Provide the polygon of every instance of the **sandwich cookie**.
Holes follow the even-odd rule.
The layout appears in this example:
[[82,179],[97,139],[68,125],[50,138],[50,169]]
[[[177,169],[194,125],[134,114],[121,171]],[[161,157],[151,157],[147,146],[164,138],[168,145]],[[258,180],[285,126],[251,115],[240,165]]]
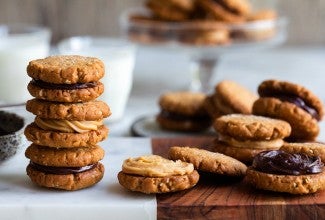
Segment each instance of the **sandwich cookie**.
[[169,158],[173,160],[179,160],[193,164],[195,169],[206,172],[211,173],[228,176],[241,177],[245,175],[247,169],[246,165],[239,161],[231,157],[218,153],[212,152],[202,149],[191,147],[183,147],[175,146],[170,148],[169,153]]
[[179,191],[191,188],[196,185],[199,179],[198,171],[194,170],[193,164],[183,162],[179,160],[175,162],[156,155],[149,155],[135,158],[130,158],[124,161],[122,166],[122,170],[118,174],[118,180],[121,185],[127,189],[148,194],[153,193],[165,193]]
[[30,163],[27,167],[27,174],[33,182],[40,186],[66,190],[77,190],[91,186],[95,184],[101,180],[104,174],[104,166],[99,162],[104,156],[104,150],[98,146],[94,146],[82,148],[75,148],[71,149],[63,148],[50,148],[33,144],[28,147],[25,153],[26,157],[30,159]]
[[297,141],[304,140],[302,141],[315,140],[315,139],[319,133],[318,121],[322,120],[324,113],[324,109],[322,101],[314,94],[303,86],[289,82],[273,80],[266,80],[259,85],[258,90],[260,97],[253,105],[253,113],[257,115],[261,115],[284,120],[291,124],[292,130],[289,140]]
[[203,106],[203,103],[206,96],[202,93],[186,92],[170,92],[162,95],[159,100],[159,104],[162,111],[157,115],[156,119],[161,128],[168,130],[179,131],[191,131],[189,132],[201,131],[208,128],[211,124],[211,120],[209,116]]
[[214,143],[215,145],[215,151],[237,159],[245,163],[251,163],[255,155],[266,150],[277,150],[284,144],[283,138],[290,136],[291,129],[290,125],[285,121],[268,118],[259,116],[238,114],[230,114],[217,118],[213,125],[218,135],[218,136]]
[[223,115],[237,113],[248,114],[252,114],[252,107],[254,103],[258,97],[257,95],[241,85],[234,81],[226,80],[219,82],[215,87],[214,93],[207,97],[204,103],[205,108],[211,117],[215,118]]
[[97,81],[104,76],[104,64],[97,58],[77,56],[52,56],[44,59],[32,60],[27,67],[27,72],[30,77],[32,77],[32,81],[28,85],[28,90],[32,96],[41,99],[58,102],[83,102],[93,100],[102,94],[104,90],[104,86],[101,82]]
[[297,154],[285,152],[280,150],[275,150],[273,151],[266,151],[259,154],[254,158],[252,166],[248,168],[246,178],[247,181],[257,188],[267,190],[279,192],[284,192],[292,194],[307,194],[316,192],[325,189],[325,175],[324,166],[319,157],[311,157],[305,154],[297,153]]

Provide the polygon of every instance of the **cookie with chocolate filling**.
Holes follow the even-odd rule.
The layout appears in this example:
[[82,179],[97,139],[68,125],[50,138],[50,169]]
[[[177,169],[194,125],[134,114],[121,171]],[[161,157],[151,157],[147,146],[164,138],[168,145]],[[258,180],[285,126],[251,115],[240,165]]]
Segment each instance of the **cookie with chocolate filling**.
[[315,140],[315,139],[319,133],[319,128],[318,123],[322,118],[324,114],[324,109],[322,101],[308,89],[300,85],[285,81],[271,80],[266,80],[259,85],[258,90],[260,97],[253,105],[253,114],[266,116],[284,120],[291,124],[292,130],[290,137],[290,140],[297,141],[302,141]]
[[245,164],[233,158],[219,153],[211,152],[206,150],[193,147],[186,147],[172,146],[169,151],[169,158],[173,160],[179,160],[193,164],[195,169],[206,172],[211,173],[229,176],[240,177],[244,176],[247,168]]
[[214,150],[237,159],[245,163],[251,163],[255,155],[260,152],[267,150],[277,150],[284,144],[283,138],[290,136],[291,128],[288,122],[283,121],[260,116],[237,114],[231,114],[229,115],[222,116],[216,119],[213,125],[218,135],[217,139],[214,143],[215,145]]
[[69,55],[63,56],[52,56],[42,59],[34,60],[29,63],[27,67],[28,76],[32,77],[32,81],[28,85],[28,90],[31,95],[39,99],[58,102],[81,102],[93,100],[102,94],[104,90],[104,85],[97,80],[102,78],[104,74],[104,64],[99,59],[90,57],[76,56]]
[[323,162],[325,162],[325,145],[324,143],[312,142],[306,142],[302,143],[284,143],[284,145],[279,149],[290,153],[301,153],[306,154],[309,156],[315,157],[316,156],[320,157]]
[[252,114],[252,107],[258,96],[254,93],[248,89],[234,81],[227,80],[223,80],[216,85],[214,93],[207,97],[204,103],[204,105],[210,116],[214,118],[223,115],[237,113],[248,114]]
[[155,17],[156,17],[162,20],[171,21],[182,21],[187,20],[190,16],[194,8],[194,1],[192,0],[182,0],[178,1],[174,0],[167,0],[163,1],[159,0],[149,0],[146,2],[146,6],[151,10]]
[[250,11],[250,3],[245,0],[198,0],[197,2],[199,6],[214,18],[214,19],[227,22],[236,23],[240,23],[245,21],[245,15],[247,15]]
[[185,92],[169,92],[160,96],[159,103],[161,110],[161,112],[157,115],[156,119],[161,128],[168,130],[179,131],[188,131],[192,132],[197,131],[201,131],[208,128],[211,124],[211,120],[204,108],[203,103],[205,96],[203,93]]
[[57,167],[45,166],[37,164],[30,162],[26,169],[27,174],[34,183],[38,185],[43,187],[59,189],[71,191],[78,190],[92,186],[97,183],[103,178],[104,172],[104,167],[101,163],[97,163],[82,167]]
[[279,150],[274,151],[266,151],[259,154],[254,158],[252,166],[247,169],[246,180],[251,184],[257,188],[267,190],[278,192],[284,192],[292,194],[307,194],[316,192],[325,189],[325,175],[324,166],[319,157],[312,157],[305,154],[297,153],[298,154],[289,153]]
[[122,167],[122,171],[119,172],[117,177],[120,184],[127,189],[148,194],[153,193],[165,193],[179,191],[191,188],[196,185],[199,179],[199,173],[194,169],[193,164],[180,161],[172,161],[156,155],[151,155],[147,156],[143,156],[135,158],[130,158],[124,161]]

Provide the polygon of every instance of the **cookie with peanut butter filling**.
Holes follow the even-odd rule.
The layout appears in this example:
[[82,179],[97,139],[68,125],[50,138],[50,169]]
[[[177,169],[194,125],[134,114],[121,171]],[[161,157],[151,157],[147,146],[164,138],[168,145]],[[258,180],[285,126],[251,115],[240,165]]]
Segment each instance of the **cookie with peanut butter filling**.
[[[80,122],[75,123],[70,121],[61,120],[59,125],[63,124],[63,128],[59,126],[56,131],[54,126],[45,127],[47,125],[42,125],[41,127],[34,122],[28,125],[25,129],[24,133],[27,139],[35,144],[44,146],[60,148],[60,147],[67,148],[82,147],[86,147],[91,145],[95,145],[99,142],[107,138],[109,130],[105,125],[98,125],[98,122],[89,126],[87,125],[89,121],[84,124],[80,126]],[[72,132],[62,132],[63,129],[71,129]],[[78,130],[82,130],[81,132]]]
[[285,120],[291,125],[292,131],[289,138],[294,141],[306,141],[315,140],[315,139],[319,133],[318,121],[322,120],[324,113],[324,109],[322,101],[308,89],[300,85],[286,81],[270,80],[266,80],[259,85],[258,90],[260,97],[253,105],[253,114],[260,115]]
[[283,138],[290,136],[291,129],[290,125],[286,121],[278,120],[260,116],[237,114],[230,114],[217,118],[213,124],[214,128],[218,134],[218,138],[215,142],[214,150],[217,152],[222,153],[235,158],[243,162],[248,163],[252,162],[253,157],[258,153],[264,150],[277,150],[284,144]]
[[100,120],[107,117],[111,116],[111,111],[108,105],[104,102],[95,100],[87,102],[79,103],[63,103],[51,102],[43,100],[36,99],[32,99],[27,101],[26,106],[26,110],[42,118],[53,119],[77,120],[82,121],[87,121]]
[[196,185],[199,179],[199,173],[194,169],[193,164],[180,161],[174,161],[166,159],[157,155],[149,155],[135,158],[130,158],[124,161],[122,166],[122,170],[118,174],[118,179],[120,184],[124,187],[132,191],[136,191],[146,193],[165,193],[178,191],[187,189],[191,188]]
[[246,165],[239,161],[233,158],[219,153],[211,152],[206,150],[193,147],[186,147],[172,146],[169,151],[169,158],[175,160],[179,160],[193,164],[195,169],[206,172],[223,175],[230,176],[241,177],[245,175],[247,169]]

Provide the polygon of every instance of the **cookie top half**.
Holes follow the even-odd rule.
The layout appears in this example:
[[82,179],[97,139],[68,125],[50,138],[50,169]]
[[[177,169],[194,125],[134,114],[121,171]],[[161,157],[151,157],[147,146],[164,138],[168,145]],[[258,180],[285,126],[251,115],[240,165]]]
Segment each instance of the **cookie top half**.
[[261,97],[273,97],[277,98],[278,97],[281,99],[285,96],[289,97],[290,99],[295,98],[299,98],[303,100],[307,106],[312,108],[315,109],[318,114],[318,119],[322,119],[324,115],[324,106],[322,102],[316,95],[306,88],[300,85],[293,83],[285,81],[271,80],[266,80],[261,83],[258,88],[258,93],[259,93]]
[[75,55],[59,55],[55,56],[51,56],[43,59],[39,59],[30,61],[27,67],[27,74],[35,80],[39,80],[50,83],[57,84],[68,84],[85,83],[98,81],[100,79],[104,76],[104,63],[100,59],[92,57],[87,57]]
[[229,114],[216,119],[213,125],[215,129],[219,134],[229,136],[239,140],[264,140],[281,139],[290,135],[291,130],[291,126],[287,122],[280,120],[259,116],[238,114],[237,114]]
[[203,116],[207,115],[207,113],[203,105],[206,95],[202,93],[189,92],[183,91],[185,92],[169,92],[164,94],[160,96],[159,103],[160,107],[164,110],[169,112],[172,113],[189,116]]

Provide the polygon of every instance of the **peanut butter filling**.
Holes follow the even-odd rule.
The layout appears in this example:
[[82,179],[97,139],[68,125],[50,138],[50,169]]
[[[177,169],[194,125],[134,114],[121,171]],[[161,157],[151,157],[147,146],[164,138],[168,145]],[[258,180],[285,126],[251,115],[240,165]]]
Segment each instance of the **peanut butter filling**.
[[124,173],[137,175],[149,177],[163,177],[177,175],[183,175],[192,173],[194,169],[193,164],[180,161],[181,160],[174,161],[167,159],[157,155],[149,155],[147,156],[143,156],[135,158],[129,158],[123,162],[122,169]]
[[74,121],[62,120],[48,119],[44,119],[36,116],[35,121],[36,125],[41,128],[45,130],[57,131],[64,132],[72,133],[75,132],[80,133],[87,132],[92,130],[96,130],[101,126],[103,125],[103,120],[95,121]]
[[263,149],[267,150],[270,149],[278,149],[282,146],[284,142],[282,139],[278,139],[261,141],[248,141],[250,140],[244,141],[240,141],[228,136],[220,135],[219,136],[218,140],[226,143],[231,146],[241,148]]

